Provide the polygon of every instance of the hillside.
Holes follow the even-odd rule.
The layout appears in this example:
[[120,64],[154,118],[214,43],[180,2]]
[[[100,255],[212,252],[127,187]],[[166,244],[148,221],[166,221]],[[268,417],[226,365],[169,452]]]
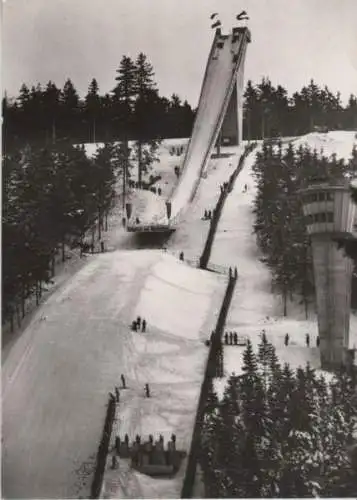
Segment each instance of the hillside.
[[[152,250],[150,242],[144,244],[136,237],[125,232],[121,225],[121,206],[116,207],[109,221],[109,230],[103,237],[108,253],[86,256],[86,263],[42,304],[21,336],[11,349],[3,366],[3,476],[5,497],[87,495],[91,476],[83,472],[87,463],[90,473],[99,440],[108,394],[118,384],[122,372],[126,375],[129,387],[123,394],[118,433],[164,434],[165,440],[174,431],[181,447],[188,448],[207,349],[204,343],[214,326],[223,295],[227,276],[191,268],[201,253],[208,230],[208,222],[201,219],[204,211],[213,209],[219,196],[221,184],[227,180],[237,164],[242,149],[226,147],[221,151],[231,156],[211,160],[201,180],[197,195],[184,216],[179,228],[165,244],[167,254],[161,249]],[[315,342],[317,331],[316,315],[311,311],[307,321],[297,299],[288,304],[288,317],[283,319],[281,298],[270,293],[270,273],[261,262],[252,228],[253,215],[251,211],[255,190],[251,169],[255,156],[255,151],[249,155],[224,208],[213,246],[210,263],[226,274],[228,266],[237,267],[239,276],[225,330],[249,337],[256,346],[261,330],[265,329],[268,340],[276,346],[279,357],[294,367],[310,362],[313,367],[319,368],[319,357]],[[178,497],[183,472],[173,481],[156,482],[138,473],[119,470],[119,474],[108,473],[105,483],[106,496],[134,498]],[[153,172],[162,175],[163,196],[135,189],[132,196],[146,209],[148,204],[162,203],[174,182],[173,170],[183,157],[169,155],[173,145],[185,145],[187,141],[163,141],[160,151],[160,163],[156,164]],[[354,132],[331,132],[326,134],[310,134],[292,140],[295,145],[306,143],[312,148],[347,159],[357,139]],[[240,371],[242,347],[227,346],[225,350],[225,375]],[[130,332],[130,323],[139,315],[147,319],[148,334]],[[351,316],[351,347],[357,346],[357,318]],[[143,385],[150,382],[152,399],[144,399]],[[286,348],[282,340],[287,332],[290,336],[290,345]],[[182,250],[188,263],[178,262],[178,255]],[[311,336],[311,347],[305,347],[305,333]],[[85,146],[92,155],[96,145]],[[249,190],[243,192],[245,183]]]

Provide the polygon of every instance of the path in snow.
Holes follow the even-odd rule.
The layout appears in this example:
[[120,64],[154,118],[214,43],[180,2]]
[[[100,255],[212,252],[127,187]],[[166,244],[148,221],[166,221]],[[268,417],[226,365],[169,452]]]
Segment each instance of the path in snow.
[[203,250],[209,229],[209,221],[202,220],[205,210],[209,210],[213,211],[219,198],[220,192],[220,185],[229,180],[230,176],[237,166],[241,154],[243,150],[238,147],[228,147],[226,148],[221,148],[221,152],[226,154],[231,153],[232,155],[225,158],[211,159],[204,174],[195,197],[188,210],[186,210],[178,227],[171,237],[167,246],[170,250],[184,251],[185,256],[189,259],[195,259],[199,258]]

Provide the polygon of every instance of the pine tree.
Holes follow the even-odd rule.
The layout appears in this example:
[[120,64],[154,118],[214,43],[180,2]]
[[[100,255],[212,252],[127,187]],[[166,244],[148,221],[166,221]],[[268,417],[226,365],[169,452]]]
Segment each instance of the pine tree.
[[44,119],[47,136],[52,138],[53,144],[56,140],[57,132],[57,124],[60,118],[60,98],[61,92],[53,82],[49,81],[42,95],[43,104],[44,112]]
[[123,180],[123,207],[125,202],[124,200],[128,175],[130,157],[129,140],[130,136],[133,135],[134,127],[134,114],[135,100],[137,96],[136,69],[135,64],[131,58],[127,56],[123,56],[118,69],[116,70],[117,74],[116,78],[117,84],[113,90],[113,111],[116,117],[113,121],[114,126],[121,124],[120,130],[123,142],[124,157]]
[[[152,65],[149,63],[145,54],[140,53],[136,60],[136,82],[135,82],[137,93],[135,104],[135,130],[137,138],[136,148],[138,165],[138,179],[139,185],[141,184],[143,171],[146,170],[150,163],[150,159],[152,155],[148,152],[157,149],[159,143],[158,139],[158,135],[153,126],[153,117],[158,101],[158,95],[155,82],[153,81],[154,73]],[[145,144],[149,144],[150,149],[146,148],[146,166],[143,161],[143,149]]]
[[78,134],[79,110],[79,98],[78,93],[73,84],[70,78],[68,78],[65,83],[62,91],[60,97],[61,109],[61,118],[62,132],[65,138],[74,137]]
[[93,77],[89,86],[87,94],[85,98],[86,114],[87,114],[91,129],[90,134],[90,142],[96,142],[96,131],[98,120],[100,116],[100,112],[101,104],[99,93],[99,87],[96,79]]

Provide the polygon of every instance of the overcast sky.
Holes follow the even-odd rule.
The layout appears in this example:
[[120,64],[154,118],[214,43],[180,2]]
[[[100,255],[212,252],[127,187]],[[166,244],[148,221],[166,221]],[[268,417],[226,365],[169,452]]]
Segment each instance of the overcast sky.
[[252,42],[248,47],[244,78],[258,81],[263,76],[268,75],[275,84],[279,83],[287,87],[289,93],[299,89],[313,77],[317,83],[326,84],[334,91],[340,90],[345,101],[351,92],[357,94],[357,0],[3,0],[3,55],[2,86],[9,96],[16,95],[23,81],[28,84],[45,83],[50,79],[61,87],[68,76],[83,96],[93,76],[98,80],[101,94],[110,91],[114,85],[115,70],[124,54],[135,58],[140,51],[144,52],[153,65],[161,95],[169,96],[174,92],[193,105],[197,104],[204,70],[213,36],[208,15],[219,11],[224,33],[235,25],[235,15],[242,9],[247,10],[250,17],[248,25],[252,34]]

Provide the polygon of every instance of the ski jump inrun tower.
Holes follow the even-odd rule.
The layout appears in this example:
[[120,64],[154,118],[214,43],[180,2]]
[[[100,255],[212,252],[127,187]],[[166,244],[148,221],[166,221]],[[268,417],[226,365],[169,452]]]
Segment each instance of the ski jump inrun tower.
[[340,181],[324,179],[320,179],[312,183],[306,188],[301,191],[304,215],[306,219],[308,233],[311,239],[318,319],[318,328],[320,340],[320,348],[321,368],[326,369],[332,369],[351,364],[351,353],[349,349],[349,337],[351,298],[351,285],[353,266],[352,260],[346,256],[343,250],[339,249],[335,240],[339,236],[352,232],[355,212],[355,206],[351,200],[348,181],[341,179]]
[[193,199],[197,190],[201,176],[205,169],[215,146],[219,142],[231,145],[238,145],[242,142],[243,122],[243,103],[244,67],[247,45],[251,40],[250,31],[245,27],[235,27],[228,35],[223,35],[220,29],[216,30],[203,79],[195,121],[182,166],[179,182],[168,200],[162,199],[155,207],[153,211],[147,210],[141,214],[136,207],[127,204],[127,230],[138,232],[172,232],[178,224],[181,216]]

